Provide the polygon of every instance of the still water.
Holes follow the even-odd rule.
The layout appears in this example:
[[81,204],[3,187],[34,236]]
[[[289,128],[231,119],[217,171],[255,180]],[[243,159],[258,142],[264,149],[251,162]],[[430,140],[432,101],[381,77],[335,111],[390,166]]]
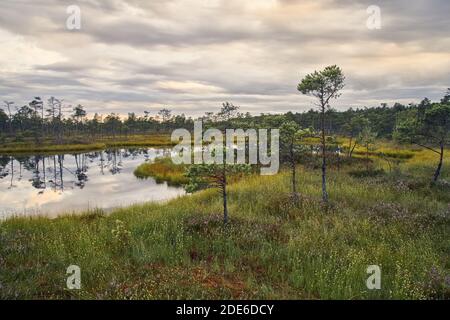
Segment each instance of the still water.
[[184,194],[184,190],[180,188],[170,187],[165,184],[158,184],[151,178],[144,180],[136,178],[133,173],[136,167],[146,161],[151,161],[156,158],[170,155],[170,149],[162,149],[147,148],[143,149],[115,149],[75,154],[18,156],[0,156],[0,219],[13,216],[38,215],[56,216],[60,214],[78,212],[96,208],[109,209],[142,202],[167,200]]

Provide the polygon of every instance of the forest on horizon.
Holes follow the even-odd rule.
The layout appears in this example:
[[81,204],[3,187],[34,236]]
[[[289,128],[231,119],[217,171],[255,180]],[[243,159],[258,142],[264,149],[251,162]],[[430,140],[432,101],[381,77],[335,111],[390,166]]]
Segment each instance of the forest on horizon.
[[[168,133],[175,129],[180,128],[192,129],[195,120],[201,120],[208,125],[222,123],[235,128],[268,127],[279,128],[283,120],[294,121],[301,127],[319,131],[321,114],[319,110],[313,108],[304,112],[294,112],[290,111],[284,114],[261,113],[260,115],[253,115],[239,112],[239,107],[226,101],[219,112],[206,112],[203,116],[195,118],[181,114],[174,114],[169,107],[160,110],[153,115],[149,110],[140,115],[130,111],[126,119],[115,113],[111,113],[105,116],[95,113],[93,117],[88,117],[88,109],[81,104],[74,107],[64,105],[62,100],[52,97],[45,101],[39,97],[35,97],[28,105],[18,107],[12,102],[5,101],[0,110],[0,143],[10,140],[20,142],[27,138],[33,138],[37,143],[41,138],[50,136],[59,137],[70,134],[85,135],[93,138],[105,135],[117,136],[139,134]],[[365,118],[379,138],[391,139],[395,130],[397,122],[409,113],[427,109],[434,103],[425,97],[419,104],[411,103],[407,105],[396,102],[391,106],[385,103],[375,107],[350,108],[346,110],[327,109],[326,116],[325,129],[328,135],[352,135],[352,131],[358,131],[355,127],[355,122]],[[450,100],[450,88],[439,102],[447,104]]]

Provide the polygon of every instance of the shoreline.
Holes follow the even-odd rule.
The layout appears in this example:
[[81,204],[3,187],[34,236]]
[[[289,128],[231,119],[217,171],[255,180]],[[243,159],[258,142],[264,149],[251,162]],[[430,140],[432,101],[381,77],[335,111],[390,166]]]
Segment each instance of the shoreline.
[[109,148],[132,147],[170,147],[176,144],[170,140],[170,135],[163,135],[143,136],[142,134],[141,139],[136,139],[136,136],[125,139],[121,138],[114,140],[98,140],[97,142],[87,143],[77,143],[57,144],[45,143],[42,145],[38,145],[34,143],[30,144],[13,143],[0,146],[0,156],[4,156],[23,155],[33,153],[55,154],[61,152],[85,152],[105,149]]
[[[331,183],[334,206],[327,213],[323,212],[320,202],[320,178],[316,171],[311,172],[301,167],[298,184],[302,187],[304,204],[299,207],[286,207],[285,202],[289,200],[289,174],[285,171],[273,176],[251,176],[230,186],[230,225],[224,229],[218,209],[221,204],[216,190],[205,190],[190,196],[184,196],[162,203],[145,203],[115,209],[107,214],[88,212],[78,215],[63,215],[53,219],[43,216],[11,219],[0,222],[0,252],[4,267],[0,272],[4,289],[0,294],[0,298],[18,297],[22,299],[44,298],[63,299],[101,299],[147,298],[198,299],[205,295],[217,299],[312,298],[357,299],[437,299],[445,297],[445,291],[430,292],[427,288],[433,269],[440,275],[448,273],[446,245],[448,241],[449,222],[436,213],[445,213],[448,193],[427,194],[421,186],[414,188],[411,193],[397,192],[390,179],[375,185],[370,180],[354,178],[346,174],[330,173],[337,180]],[[375,292],[364,290],[364,278],[368,264],[382,265],[385,278],[383,289]],[[66,268],[71,265],[78,265],[84,274],[82,291],[64,291]],[[330,288],[324,286],[330,281],[344,285]],[[115,275],[114,282],[104,278],[104,274]],[[398,212],[412,214],[407,217],[399,216]],[[395,206],[388,199],[395,199]]]

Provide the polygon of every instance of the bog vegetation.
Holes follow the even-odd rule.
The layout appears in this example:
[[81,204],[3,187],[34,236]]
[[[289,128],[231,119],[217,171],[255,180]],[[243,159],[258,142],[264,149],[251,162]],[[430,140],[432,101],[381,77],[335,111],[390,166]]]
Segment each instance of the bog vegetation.
[[[299,114],[253,116],[240,114],[238,107],[226,102],[218,113],[208,113],[202,118],[207,128],[280,128],[282,170],[275,176],[258,176],[248,166],[218,165],[174,165],[169,158],[143,164],[136,169],[135,175],[142,178],[153,177],[159,182],[185,186],[192,194],[161,204],[144,204],[116,210],[110,214],[95,210],[79,216],[62,216],[56,219],[39,217],[10,219],[0,224],[0,298],[87,298],[91,299],[216,298],[277,298],[359,299],[376,298],[417,299],[450,299],[450,173],[448,169],[450,134],[450,90],[438,103],[425,99],[418,105],[395,105],[338,112],[330,108],[331,101],[339,96],[345,80],[339,67],[333,66],[306,76],[298,86],[299,92],[316,97],[319,109]],[[173,117],[169,109],[161,110],[156,119],[147,113],[141,118],[131,113],[125,121],[114,115],[87,119],[83,106],[76,107],[71,117],[63,117],[62,102],[51,97],[46,114],[40,98],[12,113],[12,102],[5,102],[6,112],[0,112],[0,124],[4,148],[14,148],[22,143],[37,144],[52,140],[67,144],[68,135],[80,137],[84,143],[97,143],[103,139],[134,141],[140,139],[145,144],[145,135],[169,133],[172,128],[192,128],[194,120],[181,115]],[[80,266],[82,273],[82,290],[67,290],[65,269],[74,264]],[[381,290],[369,290],[366,286],[368,265],[380,265],[382,272]]]
[[150,163],[145,163],[137,167],[134,173],[136,177],[141,178],[146,178],[151,177],[155,179],[157,183],[161,183],[166,182],[172,186],[180,186],[184,185],[188,183],[188,179],[185,175],[186,166],[182,165],[177,165],[173,164],[170,158],[157,158],[154,162]]
[[[336,165],[329,170],[329,206],[325,211],[322,203],[320,169],[312,169],[321,163],[318,159],[297,167],[298,206],[291,201],[291,171],[283,171],[275,176],[250,175],[228,186],[230,219],[225,229],[223,225],[221,197],[211,189],[162,204],[146,204],[118,210],[109,215],[97,210],[78,216],[64,216],[52,220],[44,218],[12,219],[2,223],[0,229],[0,266],[1,298],[90,298],[94,299],[161,298],[331,298],[358,299],[373,298],[426,299],[449,298],[450,244],[450,184],[442,182],[430,187],[429,178],[431,153],[427,151],[414,151],[415,156],[401,164],[399,170],[390,172],[383,160],[374,158],[373,167],[384,169],[383,173],[375,176],[354,176],[351,171],[365,172],[365,160],[356,158],[351,164],[343,164],[338,172]],[[367,265],[381,265],[383,278],[381,290],[367,290],[365,283]],[[82,290],[66,290],[66,267],[75,263],[82,269]],[[449,179],[448,172],[444,171],[444,178]]]

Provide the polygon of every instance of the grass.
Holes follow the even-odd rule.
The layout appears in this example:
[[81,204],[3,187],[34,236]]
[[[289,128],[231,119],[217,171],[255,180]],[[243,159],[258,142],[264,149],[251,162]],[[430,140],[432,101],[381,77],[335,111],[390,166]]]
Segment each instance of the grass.
[[[430,187],[428,177],[434,167],[413,158],[410,163],[402,164],[402,173],[354,177],[346,173],[355,167],[330,171],[329,178],[330,205],[326,210],[320,203],[320,172],[299,168],[298,188],[302,195],[299,207],[293,205],[289,196],[290,177],[286,171],[273,176],[250,176],[230,186],[229,207],[231,222],[225,229],[221,222],[221,199],[216,191],[209,190],[176,199],[164,204],[145,204],[117,210],[108,215],[100,211],[89,212],[80,216],[64,216],[54,219],[40,218],[22,218],[10,219],[0,224],[0,298],[51,299],[226,299],[230,298],[273,299],[450,299],[450,188],[446,183]],[[81,268],[82,290],[66,290],[66,268],[74,264]],[[369,265],[379,265],[382,271],[381,290],[368,290],[365,284],[368,277],[366,270]],[[426,171],[415,171],[418,162]],[[443,171],[444,178],[448,179],[449,171]]]
[[[397,145],[396,147],[391,145],[387,147],[379,144],[376,144],[374,148],[371,146],[369,150],[369,156],[374,156],[378,157],[383,156],[388,158],[402,160],[411,159],[422,150],[415,150],[400,148]],[[366,156],[366,151],[365,147],[361,146],[357,146],[354,150],[353,154],[355,155]]]
[[175,143],[170,140],[170,135],[162,134],[158,135],[148,135],[150,136],[142,135],[137,135],[129,136],[125,138],[120,138],[114,139],[108,138],[104,140],[108,147],[114,147],[137,146],[172,146],[177,144],[175,141]]
[[41,153],[64,152],[86,151],[95,150],[99,150],[104,149],[108,146],[103,143],[89,143],[87,144],[72,144],[50,145],[42,145],[28,144],[30,145],[23,144],[12,146],[0,147],[0,154],[9,154],[30,153],[43,152]]
[[188,183],[188,179],[184,175],[185,169],[186,167],[182,165],[174,165],[170,158],[162,158],[158,159],[151,163],[145,163],[139,166],[134,172],[135,176],[139,178],[146,178],[151,177],[155,179],[157,183],[161,183],[166,182],[172,186],[181,186]]
[[84,151],[98,150],[115,147],[148,146],[171,146],[175,144],[171,141],[169,135],[160,134],[162,135],[132,135],[125,137],[120,136],[116,137],[110,137],[98,138],[93,142],[90,140],[86,140],[86,137],[74,137],[65,140],[64,144],[55,144],[53,140],[44,140],[40,145],[30,141],[20,142],[11,142],[0,144],[0,154],[13,154],[34,153],[39,152],[46,153]]

